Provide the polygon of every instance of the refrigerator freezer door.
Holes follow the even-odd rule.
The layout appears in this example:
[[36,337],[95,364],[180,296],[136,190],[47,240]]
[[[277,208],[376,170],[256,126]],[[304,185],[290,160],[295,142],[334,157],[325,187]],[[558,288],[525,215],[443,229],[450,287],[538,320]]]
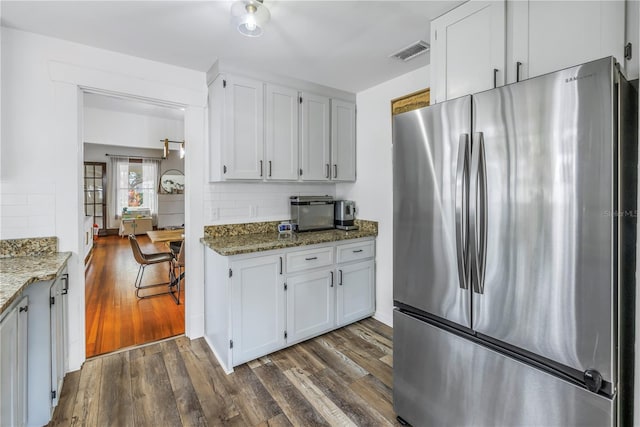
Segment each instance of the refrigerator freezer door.
[[477,344],[464,338],[402,313],[394,311],[394,373],[393,378],[394,408],[396,413],[414,426],[543,426],[547,427],[586,426],[604,427],[613,425],[615,401],[593,393]]
[[[393,182],[394,238],[394,300],[466,327],[470,327],[470,292],[467,288],[468,272],[464,262],[467,256],[466,243],[456,238],[456,219],[464,229],[457,232],[461,235],[466,228],[465,192],[463,187],[465,182],[465,147],[470,150],[470,97],[467,96],[414,111],[396,115],[393,122],[393,146],[394,178]],[[464,271],[459,275],[459,264]]]
[[481,140],[486,160],[486,211],[477,203],[478,224],[486,224],[485,259],[483,294],[473,294],[473,328],[480,333],[582,372],[595,368],[609,383],[615,379],[614,323],[614,198],[616,191],[614,164],[616,145],[613,138],[613,62],[607,58],[473,96],[474,134],[474,151]]

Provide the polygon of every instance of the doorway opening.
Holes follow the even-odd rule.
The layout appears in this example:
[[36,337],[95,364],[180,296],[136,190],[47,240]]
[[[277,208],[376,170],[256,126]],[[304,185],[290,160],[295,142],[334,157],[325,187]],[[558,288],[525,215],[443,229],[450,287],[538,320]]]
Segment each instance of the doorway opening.
[[[179,147],[165,151],[165,140],[184,141],[184,113],[181,109],[147,103],[135,100],[85,92],[83,105],[85,229],[91,228],[91,238],[85,250],[85,303],[86,357],[91,357],[185,333],[184,289],[185,279],[180,282],[182,289],[179,300],[175,301],[170,294],[145,297],[162,291],[163,287],[140,290],[137,298],[135,284],[140,266],[136,260],[128,236],[132,234],[144,253],[171,252],[171,243],[176,255],[184,235],[172,242],[154,242],[148,233],[164,229],[178,230],[185,227],[184,186],[162,186],[162,176],[184,176],[184,162]],[[169,270],[173,264],[166,262],[144,268],[143,285],[172,282]]]

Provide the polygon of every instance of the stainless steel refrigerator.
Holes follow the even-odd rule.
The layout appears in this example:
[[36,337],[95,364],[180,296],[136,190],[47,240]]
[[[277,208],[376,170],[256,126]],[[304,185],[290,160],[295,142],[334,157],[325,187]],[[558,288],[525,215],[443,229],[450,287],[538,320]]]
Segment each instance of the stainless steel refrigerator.
[[633,414],[633,328],[636,260],[637,174],[637,95],[620,73],[613,57],[604,59],[395,116],[393,120],[394,202],[394,408],[399,417],[415,426],[587,426],[631,425]]

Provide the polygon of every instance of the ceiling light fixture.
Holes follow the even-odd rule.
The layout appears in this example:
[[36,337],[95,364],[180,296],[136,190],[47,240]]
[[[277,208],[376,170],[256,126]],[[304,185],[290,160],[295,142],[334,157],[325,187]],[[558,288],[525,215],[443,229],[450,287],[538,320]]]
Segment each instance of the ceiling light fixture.
[[263,26],[270,20],[270,13],[267,7],[263,5],[263,0],[238,0],[233,3],[231,9],[231,19],[232,23],[238,30],[243,35],[251,37],[260,37],[263,33]]
[[163,144],[163,154],[162,158],[166,160],[169,156],[170,150],[170,144],[178,144],[179,146],[179,153],[180,159],[183,159],[185,155],[185,142],[183,141],[174,141],[167,139],[163,139],[165,140],[159,140],[164,143]]

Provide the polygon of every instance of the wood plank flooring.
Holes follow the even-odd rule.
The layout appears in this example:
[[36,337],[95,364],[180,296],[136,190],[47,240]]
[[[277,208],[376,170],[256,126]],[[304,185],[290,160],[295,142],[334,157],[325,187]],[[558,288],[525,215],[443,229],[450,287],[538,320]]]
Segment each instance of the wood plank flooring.
[[138,348],[88,360],[81,370],[67,375],[58,405],[50,425],[55,426],[206,426],[230,425],[235,426],[379,426],[398,425],[392,405],[392,329],[375,320],[364,320],[237,367],[233,373],[226,376],[203,338],[192,341],[183,336]]
[[[92,258],[86,273],[85,303],[86,325],[86,351],[87,357],[103,354],[127,347],[155,341],[184,333],[184,283],[181,295],[181,304],[177,306],[169,295],[143,299],[136,298],[135,293],[134,282],[139,266],[134,260],[128,239],[117,236],[103,236],[95,242]],[[143,283],[158,283],[167,281],[167,263],[147,267]],[[137,237],[143,251],[167,251],[165,244],[153,244],[145,234]],[[146,291],[157,292],[163,288],[159,288]]]

